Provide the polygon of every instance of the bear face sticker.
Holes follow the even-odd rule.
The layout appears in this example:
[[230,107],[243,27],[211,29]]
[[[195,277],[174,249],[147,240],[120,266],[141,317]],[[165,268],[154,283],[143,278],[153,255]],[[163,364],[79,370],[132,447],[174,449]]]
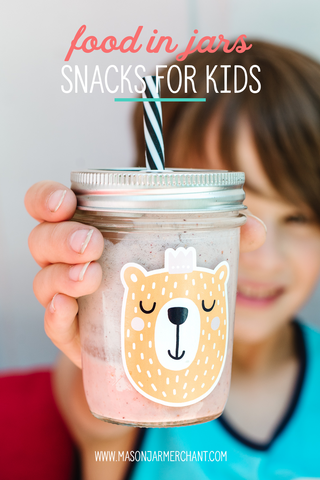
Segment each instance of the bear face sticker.
[[196,267],[196,250],[192,247],[185,249],[181,247],[176,250],[170,249],[165,250],[165,268],[148,272],[138,264],[128,263],[121,269],[121,278],[125,291],[122,308],[122,323],[121,327],[123,364],[127,377],[136,390],[149,399],[160,404],[179,407],[194,404],[209,395],[218,383],[224,367],[227,350],[228,330],[228,316],[227,285],[229,274],[229,266],[226,261],[222,262],[213,270]]

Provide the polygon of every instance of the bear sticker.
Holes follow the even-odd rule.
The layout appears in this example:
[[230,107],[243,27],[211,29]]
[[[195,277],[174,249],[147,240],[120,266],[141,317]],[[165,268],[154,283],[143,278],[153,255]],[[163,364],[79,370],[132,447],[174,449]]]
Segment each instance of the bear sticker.
[[165,268],[148,272],[138,264],[128,263],[121,269],[121,278],[125,291],[122,308],[121,332],[122,338],[122,360],[127,377],[136,390],[149,399],[160,404],[179,407],[194,404],[209,395],[218,383],[224,367],[227,350],[228,330],[228,316],[227,285],[229,274],[229,264],[225,261],[219,263],[214,270],[196,267],[196,250],[192,247],[185,249],[181,247],[176,250],[170,249],[165,250]]

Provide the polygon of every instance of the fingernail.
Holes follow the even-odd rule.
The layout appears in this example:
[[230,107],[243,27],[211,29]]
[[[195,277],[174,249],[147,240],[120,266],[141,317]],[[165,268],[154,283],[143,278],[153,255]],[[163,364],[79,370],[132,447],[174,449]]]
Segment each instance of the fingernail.
[[71,248],[76,252],[82,254],[83,254],[91,238],[94,231],[93,229],[89,230],[78,230],[71,235],[70,242]]
[[56,309],[55,308],[55,299],[58,294],[57,292],[53,297],[50,304],[50,309],[51,313],[55,313]]
[[83,264],[76,265],[71,267],[69,271],[69,278],[74,281],[82,281],[86,272],[87,269],[91,262],[87,262],[87,263],[83,265]]
[[267,228],[264,222],[258,217],[252,214],[250,210],[249,211],[248,209],[243,211],[244,215],[255,218],[258,221],[262,224],[266,232],[267,232]]
[[48,200],[48,206],[51,212],[53,213],[57,211],[61,205],[67,192],[67,190],[57,190],[51,194]]

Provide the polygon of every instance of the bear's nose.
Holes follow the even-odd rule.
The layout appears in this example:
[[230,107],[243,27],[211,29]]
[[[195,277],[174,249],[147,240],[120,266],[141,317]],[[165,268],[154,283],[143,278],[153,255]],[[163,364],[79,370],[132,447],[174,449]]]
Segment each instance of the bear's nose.
[[188,308],[182,307],[173,307],[168,309],[168,317],[171,323],[175,325],[179,325],[183,324],[186,320],[188,316]]

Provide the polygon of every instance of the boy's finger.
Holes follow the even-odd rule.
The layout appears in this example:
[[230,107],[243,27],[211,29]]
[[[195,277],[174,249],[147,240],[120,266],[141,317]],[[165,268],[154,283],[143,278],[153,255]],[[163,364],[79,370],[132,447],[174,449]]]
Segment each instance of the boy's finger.
[[102,235],[96,228],[69,221],[70,222],[51,223],[43,222],[35,227],[31,232],[29,238],[29,246],[31,254],[37,263],[42,267],[55,263],[65,263],[69,264],[84,263],[89,261],[96,260],[100,257],[103,251],[104,244]]
[[73,215],[75,211],[77,203],[76,196],[70,189],[59,183],[50,181],[43,181],[35,184],[28,190],[25,196],[25,206],[29,214],[34,218],[40,222],[44,221],[51,222],[58,222],[70,219]]
[[265,225],[262,220],[255,216],[251,214],[249,210],[242,212],[247,216],[247,220],[245,224],[241,227],[240,244],[240,252],[244,253],[252,251],[257,249],[262,246],[266,239],[267,230]]
[[81,352],[78,319],[77,317],[78,307],[77,301],[73,298],[62,294],[56,294],[47,306],[45,314],[44,323],[45,332],[54,344],[62,351],[81,369]]
[[56,264],[48,266],[39,271],[34,280],[33,286],[35,295],[39,302],[46,307],[57,292],[75,298],[90,294],[97,290],[102,280],[102,270],[100,265],[95,262],[84,264],[79,264],[71,266],[66,264]]

